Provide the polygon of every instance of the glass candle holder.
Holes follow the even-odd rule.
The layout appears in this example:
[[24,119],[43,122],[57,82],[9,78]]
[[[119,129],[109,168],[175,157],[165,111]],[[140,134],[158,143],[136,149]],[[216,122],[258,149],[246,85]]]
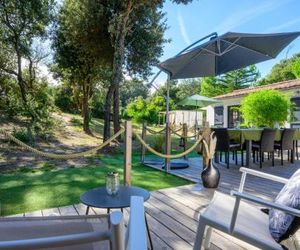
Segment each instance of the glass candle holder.
[[118,193],[119,187],[119,174],[116,172],[109,172],[106,177],[106,189],[108,194],[111,195],[116,195]]

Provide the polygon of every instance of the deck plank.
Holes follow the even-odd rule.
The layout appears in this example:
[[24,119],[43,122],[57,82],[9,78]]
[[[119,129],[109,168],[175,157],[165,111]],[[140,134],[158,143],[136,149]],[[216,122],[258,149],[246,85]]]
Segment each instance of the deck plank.
[[74,215],[78,215],[78,213],[74,206],[72,205],[68,206],[60,207],[58,208],[61,215],[63,216]]
[[[177,187],[163,189],[151,192],[151,197],[145,204],[145,210],[149,225],[151,237],[155,249],[171,250],[172,249],[179,250],[192,249],[194,243],[199,217],[200,215],[208,205],[213,196],[215,190],[203,189],[200,176],[202,169],[202,160],[199,158],[189,158],[190,166],[188,169],[178,170],[171,170],[171,174],[190,180],[198,184],[194,184]],[[254,194],[263,198],[272,199],[278,194],[283,185],[259,178],[259,177],[248,176],[245,186],[245,191]],[[248,244],[217,230],[213,230],[211,250],[230,250],[234,249],[241,250],[252,250],[257,249]],[[230,169],[226,169],[226,165],[222,163],[217,165],[221,174],[220,184],[217,191],[225,193],[229,193],[232,189],[237,190],[239,186],[241,175],[239,170],[240,166],[231,165]],[[58,215],[84,215],[86,211],[86,206],[82,204],[76,204],[74,205],[48,209],[25,213],[25,216],[36,216],[41,215],[45,216]],[[278,165],[279,161],[277,159],[275,167],[268,167],[266,161],[262,169],[258,168],[257,164],[252,164],[251,168],[268,173],[288,178],[299,168],[299,162],[289,165],[287,164],[283,167]],[[91,208],[89,214],[106,214],[106,209]],[[125,225],[127,226],[130,208],[124,210]],[[296,234],[299,238],[300,231]],[[153,167],[159,169],[158,165]]]
[[59,216],[60,214],[59,209],[57,208],[51,208],[43,210],[42,211],[42,215],[45,216]]
[[24,216],[27,217],[42,216],[43,216],[42,211],[40,210],[36,210],[38,211],[28,212],[24,213]]

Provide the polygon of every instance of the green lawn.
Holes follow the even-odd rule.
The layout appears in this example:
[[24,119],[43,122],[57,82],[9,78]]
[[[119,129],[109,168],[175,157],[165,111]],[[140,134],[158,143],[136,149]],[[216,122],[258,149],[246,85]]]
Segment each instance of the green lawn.
[[[102,162],[101,166],[91,166],[80,168],[71,168],[63,170],[55,170],[50,167],[36,171],[26,170],[3,174],[0,175],[0,180],[1,186],[0,191],[1,215],[6,215],[15,214],[48,208],[62,206],[79,203],[79,198],[82,193],[92,188],[105,185],[105,174],[110,171],[118,171],[122,177],[123,160],[123,156],[119,154],[115,155],[101,157]],[[171,187],[190,184],[191,182],[185,180],[144,166],[139,163],[139,156],[133,156],[132,185],[143,187],[151,191]]]

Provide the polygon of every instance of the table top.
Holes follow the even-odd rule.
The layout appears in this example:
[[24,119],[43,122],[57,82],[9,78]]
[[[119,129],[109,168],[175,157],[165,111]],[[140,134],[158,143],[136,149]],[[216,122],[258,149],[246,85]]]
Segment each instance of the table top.
[[[260,141],[261,134],[263,130],[263,129],[256,128],[244,129],[239,129],[233,128],[235,129],[228,129],[229,134],[230,138],[234,140],[243,142],[246,140]],[[277,141],[281,140],[281,135],[283,131],[283,129],[277,129],[276,131],[275,140]],[[299,129],[295,129],[294,140],[299,140],[300,138],[300,131]]]
[[150,197],[150,192],[142,188],[137,187],[133,186],[120,186],[120,188],[117,194],[115,195],[109,195],[106,190],[106,187],[102,187],[93,189],[88,191],[81,195],[80,199],[82,203],[88,206],[100,208],[123,208],[128,207],[130,206],[130,202],[131,196],[140,196],[144,198],[144,201],[147,201]]

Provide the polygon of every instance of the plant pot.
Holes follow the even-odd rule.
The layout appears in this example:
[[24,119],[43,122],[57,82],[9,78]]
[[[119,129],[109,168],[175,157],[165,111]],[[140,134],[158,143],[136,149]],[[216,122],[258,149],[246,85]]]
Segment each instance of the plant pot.
[[204,187],[207,188],[217,188],[219,184],[220,177],[220,173],[217,167],[215,167],[212,160],[210,160],[209,165],[202,171],[201,176],[202,182]]

